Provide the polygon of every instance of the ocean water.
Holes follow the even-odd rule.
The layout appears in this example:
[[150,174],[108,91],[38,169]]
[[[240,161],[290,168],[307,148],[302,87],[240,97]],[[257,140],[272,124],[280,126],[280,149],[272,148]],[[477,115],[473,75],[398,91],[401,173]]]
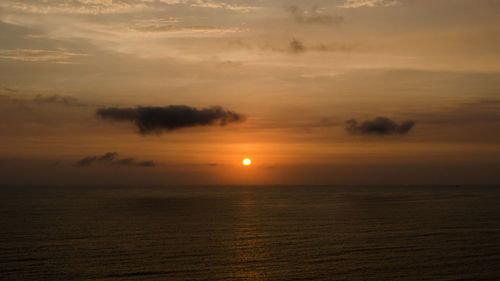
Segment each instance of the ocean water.
[[500,187],[328,187],[297,186],[293,187],[157,187],[153,188],[81,187],[0,187],[0,280],[500,280]]

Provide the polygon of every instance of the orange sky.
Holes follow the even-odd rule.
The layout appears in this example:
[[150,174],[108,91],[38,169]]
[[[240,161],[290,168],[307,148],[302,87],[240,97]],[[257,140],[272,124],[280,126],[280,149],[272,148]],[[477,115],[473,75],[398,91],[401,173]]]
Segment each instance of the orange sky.
[[[209,184],[436,184],[497,183],[500,179],[500,38],[500,3],[496,1],[439,0],[433,1],[392,0],[273,1],[227,0],[121,0],[30,1],[4,0],[0,7],[0,184]],[[137,106],[154,109],[172,119],[170,105],[182,105],[193,110],[197,121],[188,122],[193,116],[175,115],[176,122],[138,114]],[[214,105],[246,118],[219,127],[222,117],[206,117]],[[111,109],[132,111],[128,121],[99,118],[99,109]],[[159,126],[146,134],[139,133],[138,122],[151,122]],[[242,168],[241,159],[251,157],[255,165]],[[346,122],[354,119],[356,125],[349,129]],[[116,152],[112,158],[101,158],[108,152]],[[404,128],[404,121],[412,121],[412,126]],[[176,128],[168,130],[165,121]]]

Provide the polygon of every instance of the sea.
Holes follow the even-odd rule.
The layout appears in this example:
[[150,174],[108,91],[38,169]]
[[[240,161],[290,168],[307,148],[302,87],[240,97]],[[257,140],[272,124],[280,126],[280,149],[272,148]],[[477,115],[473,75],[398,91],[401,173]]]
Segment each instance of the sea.
[[489,186],[189,186],[167,187],[103,187],[81,186],[36,187],[0,186],[0,280],[488,280],[500,280],[500,187]]

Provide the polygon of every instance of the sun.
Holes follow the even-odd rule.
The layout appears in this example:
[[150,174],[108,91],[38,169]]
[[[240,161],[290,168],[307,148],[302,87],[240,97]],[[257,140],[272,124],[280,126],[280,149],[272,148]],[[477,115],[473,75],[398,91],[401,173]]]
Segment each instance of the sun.
[[252,160],[248,158],[244,158],[242,161],[242,164],[245,166],[250,166],[252,164]]

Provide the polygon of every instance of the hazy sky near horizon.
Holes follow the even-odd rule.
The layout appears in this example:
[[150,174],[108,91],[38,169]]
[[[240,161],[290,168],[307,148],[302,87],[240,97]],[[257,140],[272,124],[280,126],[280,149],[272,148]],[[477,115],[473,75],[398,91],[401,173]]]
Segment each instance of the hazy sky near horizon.
[[[0,8],[0,184],[376,184],[435,184],[500,183],[500,22],[500,0],[321,0],[317,1],[259,0],[71,0],[1,0]],[[243,157],[253,158],[253,167],[241,167]],[[157,113],[170,120],[167,127],[157,119]]]

